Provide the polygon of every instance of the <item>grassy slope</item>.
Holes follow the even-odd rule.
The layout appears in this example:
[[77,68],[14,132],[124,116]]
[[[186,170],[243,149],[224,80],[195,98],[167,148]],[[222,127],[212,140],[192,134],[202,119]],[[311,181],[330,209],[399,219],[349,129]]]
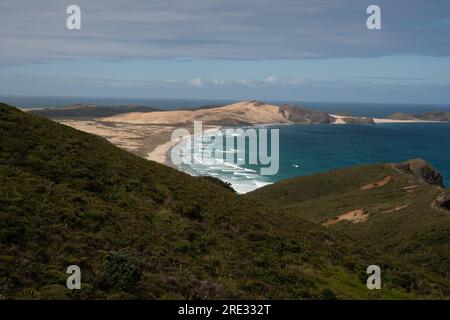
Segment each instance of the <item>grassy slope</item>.
[[[450,212],[432,206],[433,199],[446,190],[427,184],[415,176],[399,172],[390,163],[337,170],[316,175],[291,179],[259,189],[246,197],[254,200],[270,202],[269,206],[278,209],[281,213],[288,212],[319,225],[330,219],[355,209],[361,209],[370,214],[369,220],[362,223],[341,222],[324,227],[338,235],[345,235],[362,242],[368,247],[381,251],[399,261],[403,261],[422,270],[428,276],[441,278],[443,283],[448,285],[450,281]],[[361,190],[361,186],[381,180],[389,175],[392,179],[386,185],[368,190]],[[417,184],[416,191],[409,193],[402,188]],[[409,207],[393,212],[385,212],[404,205]]]
[[[435,279],[424,279],[421,273],[405,274],[406,265],[369,250],[349,239],[306,221],[290,212],[281,215],[272,210],[241,197],[209,179],[191,177],[165,166],[139,158],[117,148],[105,140],[44,119],[23,113],[0,103],[0,298],[284,298],[330,298],[330,290],[339,298],[413,298],[419,296],[440,296],[441,283]],[[365,267],[375,262],[384,265],[384,289],[376,292],[365,289]],[[65,289],[65,268],[72,263],[82,268],[82,291]],[[409,283],[422,283],[410,290]]]

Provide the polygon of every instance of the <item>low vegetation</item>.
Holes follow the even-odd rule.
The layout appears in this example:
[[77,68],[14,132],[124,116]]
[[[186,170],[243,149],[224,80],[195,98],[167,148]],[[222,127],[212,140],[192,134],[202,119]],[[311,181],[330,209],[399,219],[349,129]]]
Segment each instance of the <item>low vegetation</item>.
[[[400,165],[386,164],[363,166],[337,170],[317,175],[295,178],[256,190],[246,197],[257,202],[263,201],[281,215],[289,213],[318,225],[323,225],[338,236],[347,236],[368,248],[387,254],[396,261],[404,261],[409,267],[409,272],[418,272],[423,274],[423,279],[437,278],[444,286],[450,284],[450,211],[445,206],[448,191],[441,186],[442,179],[431,167],[421,160],[414,160]],[[405,166],[415,170],[404,170]]]
[[[448,297],[448,219],[448,212],[430,208],[438,189],[420,183],[420,192],[413,194],[399,191],[405,184],[418,183],[417,179],[396,171],[390,166],[375,166],[308,177],[298,183],[293,180],[248,196],[239,196],[227,186],[213,179],[192,177],[160,164],[145,160],[119,149],[103,139],[21,111],[0,103],[0,297],[7,299],[177,299],[238,298],[261,299],[357,299],[436,298]],[[320,222],[360,205],[371,214],[367,222],[352,225],[341,221],[332,226],[322,226]],[[379,264],[383,271],[383,289],[370,291],[366,287],[366,267],[371,264]],[[82,290],[66,289],[66,267],[73,264],[80,266],[82,273]],[[358,187],[389,174],[399,178],[383,187],[365,191]],[[412,202],[409,208],[390,215],[375,214],[375,209],[383,210],[401,202]],[[369,245],[374,238],[379,236],[377,244]]]

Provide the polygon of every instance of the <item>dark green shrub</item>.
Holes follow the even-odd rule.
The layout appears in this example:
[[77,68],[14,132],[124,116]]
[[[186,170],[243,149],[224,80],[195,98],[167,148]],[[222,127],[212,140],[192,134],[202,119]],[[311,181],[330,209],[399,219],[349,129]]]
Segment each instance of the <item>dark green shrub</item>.
[[137,262],[133,258],[129,256],[124,253],[118,252],[111,252],[106,256],[103,267],[104,275],[104,284],[116,290],[125,290],[133,287],[140,281],[142,274],[141,268],[137,264]]
[[320,294],[320,299],[323,300],[337,300],[337,298],[335,294],[331,289],[327,288],[323,290],[322,290]]
[[203,208],[199,205],[197,204],[193,204],[195,205],[189,205],[181,208],[181,212],[183,216],[188,218],[194,220],[200,221],[203,220],[204,216]]

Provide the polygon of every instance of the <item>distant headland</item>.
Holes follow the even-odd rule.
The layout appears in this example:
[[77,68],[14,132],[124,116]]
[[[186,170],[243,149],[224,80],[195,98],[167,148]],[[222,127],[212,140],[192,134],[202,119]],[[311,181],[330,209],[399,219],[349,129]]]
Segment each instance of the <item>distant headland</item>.
[[444,121],[450,121],[450,112],[430,112],[422,114],[413,114],[395,113],[385,119],[366,117],[359,117],[343,114],[329,114],[325,112],[291,105],[281,105],[269,104],[257,100],[243,101],[227,105],[214,105],[198,107],[193,109],[184,109],[165,111],[152,107],[131,105],[117,106],[102,106],[79,104],[61,108],[25,109],[32,114],[54,119],[94,119],[105,122],[138,124],[178,126],[188,124],[195,120],[200,120],[207,125],[233,126],[248,125],[279,124],[365,124],[415,122]]

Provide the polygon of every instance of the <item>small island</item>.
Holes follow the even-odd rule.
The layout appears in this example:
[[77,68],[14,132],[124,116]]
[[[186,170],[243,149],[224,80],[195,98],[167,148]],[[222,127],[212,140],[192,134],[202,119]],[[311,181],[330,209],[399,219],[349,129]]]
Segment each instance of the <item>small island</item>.
[[428,112],[420,114],[397,113],[391,114],[391,115],[387,117],[394,120],[410,120],[431,121],[446,122],[450,122],[450,112],[434,111],[431,112]]

